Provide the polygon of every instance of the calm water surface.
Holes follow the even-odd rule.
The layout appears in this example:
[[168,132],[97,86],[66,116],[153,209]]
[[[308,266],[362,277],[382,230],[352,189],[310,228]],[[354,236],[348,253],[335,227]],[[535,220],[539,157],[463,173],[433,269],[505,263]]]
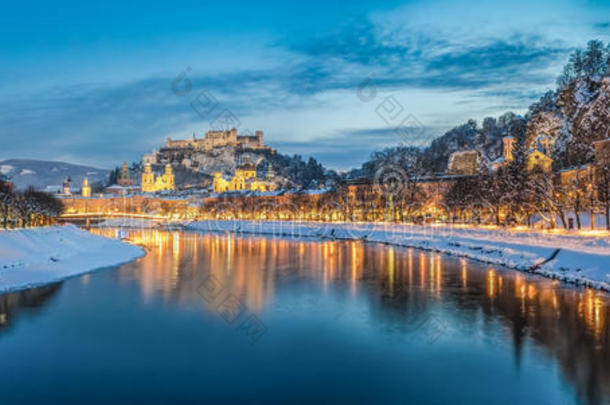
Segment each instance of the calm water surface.
[[0,296],[0,404],[50,403],[107,404],[130,403],[261,403],[326,402],[444,404],[498,403],[595,404],[610,403],[610,355],[607,296],[591,291],[567,288],[555,282],[434,253],[355,242],[337,242],[152,231],[129,231],[131,239],[147,246],[149,254],[136,262],[46,287]]

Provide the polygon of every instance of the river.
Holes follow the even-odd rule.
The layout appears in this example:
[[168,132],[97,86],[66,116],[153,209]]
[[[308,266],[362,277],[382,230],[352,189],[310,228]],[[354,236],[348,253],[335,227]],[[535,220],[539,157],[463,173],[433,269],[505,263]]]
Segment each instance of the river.
[[[559,282],[436,253],[360,242],[307,240],[148,230],[127,230],[129,239],[146,247],[149,254],[135,262],[72,279],[50,286],[0,296],[0,404],[49,403],[107,404],[132,403],[271,403],[320,402],[448,404],[472,404],[476,403],[597,404],[610,403],[610,348],[608,319],[609,297],[602,293],[565,286]],[[97,230],[112,236],[117,230]]]

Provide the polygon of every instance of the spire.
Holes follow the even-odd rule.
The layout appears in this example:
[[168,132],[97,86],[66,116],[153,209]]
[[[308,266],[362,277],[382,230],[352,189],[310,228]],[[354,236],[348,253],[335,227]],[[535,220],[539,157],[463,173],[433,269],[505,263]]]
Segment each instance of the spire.
[[89,185],[88,179],[89,178],[85,177],[82,183],[81,192],[82,197],[83,197],[87,198],[91,196],[91,188]]
[[513,155],[515,138],[513,136],[507,135],[509,136],[505,136],[502,138],[503,144],[503,154],[504,160],[505,162],[509,162],[513,160]]
[[275,177],[275,174],[272,167],[271,162],[268,162],[267,172],[266,174],[266,178],[268,181],[272,181]]

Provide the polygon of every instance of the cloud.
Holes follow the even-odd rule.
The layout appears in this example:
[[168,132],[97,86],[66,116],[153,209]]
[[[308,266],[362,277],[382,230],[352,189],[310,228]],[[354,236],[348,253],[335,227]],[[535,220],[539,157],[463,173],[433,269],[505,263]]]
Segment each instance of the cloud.
[[[250,117],[260,121],[271,113],[321,108],[330,98],[347,91],[351,101],[363,80],[374,75],[373,85],[379,90],[396,91],[415,88],[426,90],[460,92],[462,104],[481,99],[493,99],[494,107],[527,108],[528,104],[553,85],[556,75],[551,68],[565,58],[571,49],[562,42],[550,40],[541,35],[516,34],[502,37],[482,36],[465,44],[450,35],[405,25],[395,29],[366,17],[351,22],[332,32],[296,41],[285,39],[275,43],[287,56],[281,62],[265,68],[225,71],[204,75],[186,71],[190,87],[188,94],[178,95],[171,90],[178,73],[124,83],[101,83],[59,87],[35,93],[4,97],[0,103],[3,113],[0,117],[0,149],[5,157],[23,156],[39,158],[54,158],[104,166],[125,160],[137,159],[141,154],[160,144],[166,136],[180,137],[193,130],[200,132],[209,129],[214,118],[222,111],[230,111],[245,128]],[[327,133],[308,133],[309,140],[301,142],[285,141],[273,145],[282,151],[312,155],[335,167],[358,164],[374,149],[400,142],[390,128],[369,128],[338,129],[333,123],[334,111],[331,105],[320,119],[329,121]],[[209,93],[218,104],[212,113],[201,116],[191,106],[191,101]],[[434,129],[428,129],[426,136],[432,136]],[[443,111],[432,111],[437,115],[448,114]],[[306,132],[305,127],[294,131]]]
[[610,21],[604,21],[606,22],[602,22],[596,23],[594,24],[594,28],[601,30],[608,30],[610,27]]
[[[429,33],[409,30],[403,27],[402,31],[383,31],[368,21],[358,21],[340,31],[310,39],[306,42],[288,43],[289,48],[307,57],[305,63],[312,69],[322,70],[326,68],[325,75],[317,77],[319,91],[349,87],[353,88],[368,73],[374,71],[377,76],[376,84],[386,87],[407,87],[461,89],[478,89],[512,80],[522,83],[549,84],[554,82],[555,74],[545,71],[548,67],[565,57],[571,50],[568,46],[558,41],[547,40],[538,35],[513,35],[507,38],[482,37],[475,43],[463,44],[449,37],[443,37],[439,32]],[[333,74],[327,73],[332,68]]]
[[180,106],[169,90],[169,80],[150,79],[119,85],[83,85],[52,89],[40,94],[16,96],[9,102],[2,102],[0,106],[5,112],[0,119],[0,129],[5,135],[0,142],[0,148],[4,153],[19,156],[19,152],[24,150],[34,157],[58,158],[54,153],[84,161],[108,162],[113,155],[118,159],[125,159],[126,155],[143,152],[148,138],[169,132],[174,125],[186,118],[188,111]]
[[[138,159],[141,154],[159,145],[167,136],[179,134],[186,129],[200,133],[209,129],[221,114],[229,114],[237,119],[241,129],[245,129],[246,117],[277,109],[302,108],[307,105],[307,100],[300,100],[281,88],[281,84],[274,80],[272,72],[247,71],[242,73],[211,76],[188,77],[191,89],[187,94],[177,95],[171,88],[176,77],[159,77],[119,84],[93,84],[53,88],[40,93],[15,95],[0,101],[0,108],[4,111],[0,118],[0,147],[3,157],[21,156],[25,157],[69,160],[75,162],[94,163],[104,166],[124,160]],[[215,104],[214,109],[203,114],[191,104],[203,95],[210,95]]]
[[377,127],[375,128],[348,128],[336,131],[331,136],[322,138],[318,137],[308,141],[295,142],[291,141],[277,142],[273,145],[281,150],[290,150],[294,153],[306,156],[312,156],[323,162],[331,168],[345,170],[359,166],[376,150],[406,144],[420,146],[426,144],[435,137],[442,134],[446,128],[438,127],[425,127],[416,140],[410,141],[391,127]]
[[570,52],[569,48],[559,43],[546,43],[539,37],[516,35],[508,39],[492,40],[473,46],[447,52],[429,59],[426,64],[426,69],[434,73],[438,73],[436,77],[449,77],[450,79],[443,83],[449,83],[453,80],[455,85],[462,86],[482,87],[487,85],[496,84],[503,80],[518,78],[520,83],[537,82],[545,76],[547,80],[554,79],[553,75],[544,74],[540,72]]
[[[340,30],[324,35],[317,36],[303,41],[285,44],[292,50],[315,58],[327,60],[334,63],[338,60],[370,66],[382,64],[388,65],[405,62],[418,54],[418,46],[410,41],[390,41],[391,34],[384,34],[380,28],[376,26],[368,19],[359,19],[343,26]],[[433,42],[431,38],[425,36],[426,42]]]

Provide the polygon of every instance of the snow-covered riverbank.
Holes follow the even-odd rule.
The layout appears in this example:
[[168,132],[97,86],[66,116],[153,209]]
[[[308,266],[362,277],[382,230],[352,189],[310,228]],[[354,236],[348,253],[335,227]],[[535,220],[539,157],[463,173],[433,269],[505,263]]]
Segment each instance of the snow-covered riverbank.
[[310,237],[344,239],[357,239],[432,250],[465,257],[484,262],[501,265],[550,277],[573,283],[610,291],[610,239],[606,237],[594,237],[528,232],[514,232],[501,230],[475,229],[446,226],[334,223],[330,224],[301,222],[273,221],[202,221],[189,224],[186,229],[201,231],[225,231],[283,236]]
[[131,261],[145,254],[144,249],[120,241],[95,235],[71,225],[39,228],[0,231],[0,293],[38,286],[58,281],[95,270],[118,265]]

